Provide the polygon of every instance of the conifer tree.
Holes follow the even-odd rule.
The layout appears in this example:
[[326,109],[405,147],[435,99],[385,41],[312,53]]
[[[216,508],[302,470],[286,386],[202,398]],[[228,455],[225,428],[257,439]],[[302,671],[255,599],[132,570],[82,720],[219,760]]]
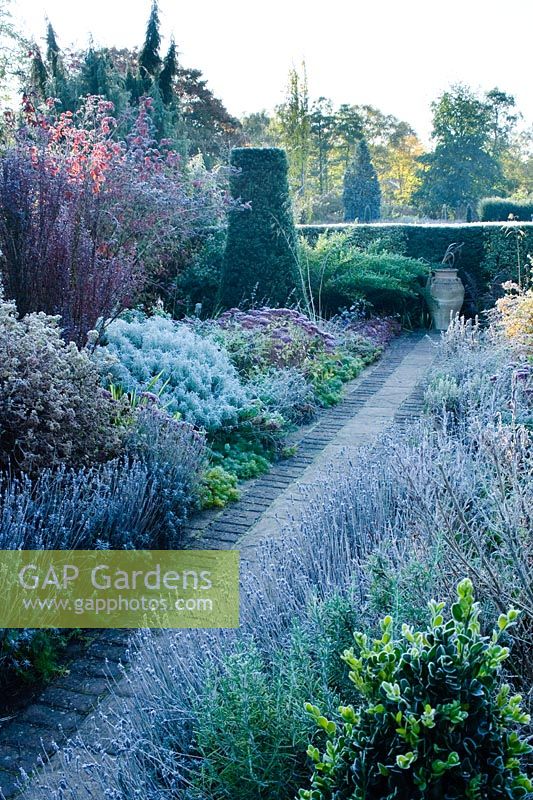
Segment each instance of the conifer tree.
[[173,105],[175,97],[173,82],[178,71],[177,52],[174,39],[172,38],[168,51],[164,59],[163,66],[158,81],[160,91],[163,103],[167,106]]
[[155,78],[161,66],[161,61],[159,51],[161,40],[160,31],[159,10],[157,0],[153,0],[150,14],[148,22],[144,44],[139,56],[139,68],[140,76],[145,84],[150,84]]
[[46,56],[50,71],[51,76],[54,81],[61,78],[63,73],[61,61],[61,52],[59,47],[54,29],[51,23],[48,20],[46,39],[47,49]]
[[356,145],[354,157],[345,174],[343,199],[345,215],[345,221],[374,221],[380,218],[381,191],[376,171],[372,163],[368,146],[365,140],[361,139]]
[[75,82],[78,92],[78,96],[95,95],[102,96],[113,103],[115,113],[119,114],[127,109],[130,99],[126,90],[125,81],[113,61],[108,49],[96,49],[91,41],[89,48],[85,53],[81,65],[79,76],[74,75],[70,82]]
[[31,91],[42,99],[46,98],[47,93],[48,73],[41,54],[40,48],[34,43],[32,46],[32,58],[29,82]]
[[99,95],[108,97],[110,92],[106,59],[104,54],[101,50],[96,51],[91,43],[86,53],[85,57],[81,70],[82,94]]
[[296,237],[288,183],[288,165],[285,151],[275,148],[245,148],[233,148],[230,162],[235,171],[230,177],[230,189],[234,198],[250,205],[246,208],[236,207],[230,211],[220,295],[220,302],[226,307],[250,303],[254,296],[260,302],[275,305],[285,305],[290,297],[297,297],[300,284]]

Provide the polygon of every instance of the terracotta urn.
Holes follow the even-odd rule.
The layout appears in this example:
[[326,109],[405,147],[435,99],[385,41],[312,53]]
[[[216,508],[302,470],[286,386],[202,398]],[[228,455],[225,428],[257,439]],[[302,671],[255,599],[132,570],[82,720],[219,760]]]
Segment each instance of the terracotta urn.
[[465,293],[464,285],[458,275],[458,269],[445,266],[432,270],[425,287],[425,296],[431,315],[434,328],[440,331],[446,331],[452,318],[459,313],[463,304]]

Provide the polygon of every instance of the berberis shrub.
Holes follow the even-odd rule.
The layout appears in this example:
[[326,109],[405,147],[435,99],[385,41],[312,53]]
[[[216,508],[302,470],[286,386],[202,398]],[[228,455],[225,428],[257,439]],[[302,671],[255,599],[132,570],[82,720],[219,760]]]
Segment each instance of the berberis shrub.
[[499,616],[498,627],[490,638],[481,634],[478,605],[474,603],[472,582],[466,578],[457,587],[457,599],[446,622],[443,617],[444,603],[431,602],[431,622],[426,631],[416,632],[407,625],[403,625],[401,638],[395,638],[393,618],[387,617],[382,621],[382,637],[371,642],[366,634],[355,633],[355,647],[344,652],[343,658],[350,669],[349,677],[356,689],[357,709],[352,705],[340,706],[340,724],[325,718],[316,706],[308,704],[306,708],[328,739],[324,754],[311,744],[307,752],[316,765],[310,789],[299,791],[301,800],[423,800],[429,798],[445,798],[452,800],[522,798],[533,792],[533,785],[520,768],[520,758],[532,749],[518,734],[518,727],[529,722],[529,716],[520,709],[521,696],[511,694],[510,686],[500,683],[501,664],[509,656],[509,649],[499,644],[503,634],[516,620],[519,612],[512,610]]
[[168,413],[181,415],[184,420],[209,431],[214,431],[225,425],[237,424],[240,411],[247,405],[247,395],[240,383],[238,375],[228,358],[214,343],[199,336],[185,324],[177,323],[165,316],[146,317],[138,312],[132,312],[127,317],[114,321],[106,330],[106,346],[98,349],[96,354],[102,373],[128,392],[142,393],[156,379],[152,389],[160,395],[160,401]]
[[101,390],[94,365],[87,353],[79,350],[74,343],[66,344],[61,335],[58,318],[35,313],[19,319],[14,302],[3,301],[0,296],[0,468],[33,473],[44,467],[52,467],[59,464],[86,465],[104,460],[117,453],[119,446],[118,430],[113,424],[115,409],[112,400]]
[[8,296],[14,299],[21,314],[37,311],[61,315],[64,337],[85,345],[87,333],[100,321],[113,318],[117,310],[131,305],[146,280],[166,297],[177,267],[210,231],[221,223],[228,198],[215,173],[211,173],[190,162],[187,166],[165,140],[157,141],[153,120],[153,99],[145,97],[141,101],[129,135],[121,141],[124,119],[113,118],[113,104],[100,97],[89,96],[78,112],[56,113],[52,100],[44,111],[34,108],[29,99],[25,104],[25,124],[14,132],[0,158],[0,246],[3,254],[0,272]]

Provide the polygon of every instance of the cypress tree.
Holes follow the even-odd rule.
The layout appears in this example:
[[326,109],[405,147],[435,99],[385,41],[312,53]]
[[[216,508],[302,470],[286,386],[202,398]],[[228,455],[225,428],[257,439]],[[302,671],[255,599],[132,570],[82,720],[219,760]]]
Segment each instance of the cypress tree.
[[139,56],[139,70],[141,78],[148,85],[155,77],[160,69],[161,63],[159,52],[161,41],[160,31],[159,12],[157,0],[153,0],[150,14],[148,22],[144,44]]
[[48,78],[46,88],[46,93],[48,97],[53,97],[59,99],[62,111],[75,111],[78,104],[76,82],[72,80],[70,76],[65,69],[59,45],[58,46],[56,35],[52,25],[48,20],[47,24],[46,43],[46,56],[48,71]]
[[36,44],[32,44],[32,56],[30,78],[30,82],[31,90],[37,94],[42,99],[46,99],[47,94],[48,74],[46,67],[44,63],[40,49]]
[[58,45],[55,32],[52,25],[48,20],[47,27],[46,41],[47,47],[46,57],[49,65],[51,76],[54,80],[62,77],[63,73],[60,54],[60,49]]
[[232,197],[250,205],[244,208],[237,207],[231,210],[224,259],[220,298],[223,305],[227,307],[249,302],[253,295],[258,301],[282,306],[299,285],[297,244],[288,185],[288,165],[285,151],[277,148],[235,148],[231,154],[231,164],[235,169],[230,179]]
[[96,51],[91,43],[85,55],[84,61],[81,70],[82,94],[99,95],[109,98],[110,90],[108,75],[108,64],[105,55],[100,51]]
[[173,38],[163,62],[163,67],[159,76],[158,83],[163,103],[167,106],[172,105],[175,98],[173,82],[178,70],[177,55],[176,46]]
[[380,218],[381,191],[376,171],[372,163],[367,143],[363,138],[356,143],[354,158],[346,170],[344,181],[344,190],[343,197],[345,216],[345,221],[366,220],[374,221]]

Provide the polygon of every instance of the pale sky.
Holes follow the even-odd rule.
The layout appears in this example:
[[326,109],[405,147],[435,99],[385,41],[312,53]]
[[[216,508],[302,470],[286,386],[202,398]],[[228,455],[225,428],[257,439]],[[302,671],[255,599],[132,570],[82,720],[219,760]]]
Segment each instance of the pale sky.
[[[506,8],[500,0],[341,0],[313,5],[312,0],[271,0],[264,4],[249,0],[160,0],[162,31],[167,38],[174,33],[183,66],[201,69],[212,90],[234,115],[272,108],[282,100],[289,68],[306,60],[310,97],[328,96],[335,103],[370,104],[411,123],[425,141],[430,133],[430,102],[451,83],[461,81],[481,90],[497,87],[514,95],[527,123],[533,122],[533,89],[531,83],[531,33],[533,26],[533,0],[513,0]],[[53,23],[60,45],[86,46],[90,32],[97,44],[131,47],[142,44],[151,0],[15,0],[13,9],[26,35],[41,39],[47,14]]]

